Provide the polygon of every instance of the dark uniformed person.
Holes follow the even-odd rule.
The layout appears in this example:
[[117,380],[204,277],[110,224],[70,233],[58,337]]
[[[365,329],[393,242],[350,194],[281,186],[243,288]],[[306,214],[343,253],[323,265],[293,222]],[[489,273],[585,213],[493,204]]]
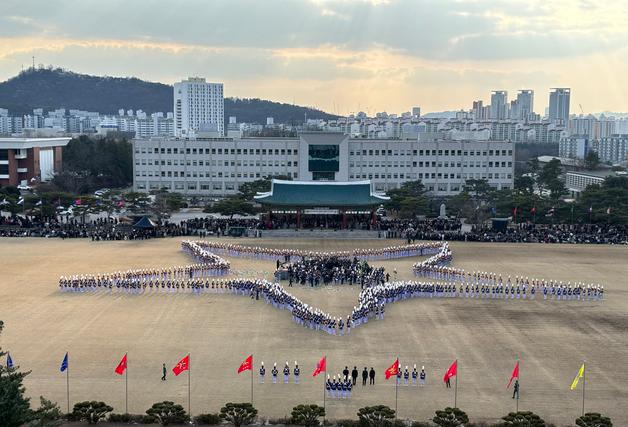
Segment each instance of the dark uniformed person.
[[278,370],[277,369],[276,364],[275,362],[273,368],[271,371],[272,378],[272,382],[274,385],[277,381]]
[[295,367],[293,371],[294,376],[294,380],[295,384],[297,384],[299,383],[299,379],[300,371],[297,361],[295,361]]
[[287,360],[285,366],[283,370],[284,378],[284,384],[286,384],[289,382],[289,378],[290,370]]
[[420,386],[424,386],[425,385],[426,375],[424,368],[424,366],[423,365],[421,371],[419,375],[420,382]]
[[415,386],[417,385],[417,381],[418,373],[416,366],[416,364],[414,364],[412,374],[412,385]]
[[166,380],[166,375],[167,371],[165,363],[164,363],[162,367],[162,375],[161,380],[164,381]]
[[261,365],[261,366],[259,370],[260,379],[259,380],[260,383],[263,384],[265,379],[265,370],[264,363],[262,360]]
[[514,385],[513,388],[513,399],[517,398],[518,400],[519,396],[519,384],[518,379],[515,379]]
[[352,377],[352,385],[356,385],[357,379],[359,374],[356,366],[355,365],[351,373]]
[[409,382],[409,375],[408,366],[405,366],[405,369],[403,373],[404,385],[407,386],[408,386]]
[[370,385],[374,385],[375,383],[375,371],[373,367],[372,366],[369,372],[369,379],[370,379],[369,383]]
[[367,383],[368,377],[368,372],[367,367],[364,367],[364,370],[362,372],[362,384],[364,387]]
[[342,372],[344,378],[342,378],[346,381],[349,377],[349,373],[348,366],[345,366],[344,370]]

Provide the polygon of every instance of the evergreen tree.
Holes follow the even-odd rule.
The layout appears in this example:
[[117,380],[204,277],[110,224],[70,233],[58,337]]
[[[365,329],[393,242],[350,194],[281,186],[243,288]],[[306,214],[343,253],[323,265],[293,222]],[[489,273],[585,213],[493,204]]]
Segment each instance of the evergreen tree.
[[[29,399],[24,396],[25,390],[23,383],[24,378],[31,372],[20,372],[18,365],[8,369],[5,365],[0,365],[0,426],[7,427],[18,427],[30,420],[32,416],[32,411],[30,410]],[[6,358],[7,353],[0,348],[0,359]],[[0,334],[5,324],[0,320]]]

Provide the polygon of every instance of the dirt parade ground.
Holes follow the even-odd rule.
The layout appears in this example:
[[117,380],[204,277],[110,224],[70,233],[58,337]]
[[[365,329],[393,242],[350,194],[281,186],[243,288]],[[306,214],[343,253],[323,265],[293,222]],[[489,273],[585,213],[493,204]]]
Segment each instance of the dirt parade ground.
[[[236,374],[236,369],[249,353],[254,355],[254,404],[263,418],[288,417],[293,406],[302,403],[323,403],[323,377],[310,377],[319,359],[327,354],[328,373],[338,375],[345,367],[376,368],[376,386],[362,386],[360,378],[350,400],[326,399],[327,419],[355,418],[359,407],[376,404],[396,405],[394,380],[384,381],[384,371],[398,356],[402,367],[425,366],[427,382],[425,387],[398,387],[398,416],[421,421],[433,417],[434,410],[453,405],[453,389],[446,389],[441,378],[453,360],[458,359],[458,405],[475,421],[494,421],[515,408],[511,390],[505,389],[516,359],[520,358],[521,410],[531,410],[557,425],[571,425],[581,411],[582,390],[570,391],[570,385],[582,362],[586,360],[586,410],[604,413],[618,426],[628,425],[628,287],[628,248],[616,246],[452,243],[453,266],[496,273],[601,284],[605,287],[605,301],[545,301],[538,295],[536,301],[462,298],[412,299],[386,305],[385,320],[372,320],[342,337],[308,329],[294,323],[289,312],[244,296],[225,294],[158,293],[128,294],[119,292],[63,293],[57,289],[58,276],[188,264],[193,261],[180,249],[180,239],[116,242],[25,238],[0,240],[0,318],[5,324],[0,345],[10,352],[15,364],[31,372],[24,384],[36,407],[40,394],[66,407],[66,376],[58,370],[64,354],[69,351],[70,401],[102,400],[114,407],[115,412],[124,412],[125,380],[113,372],[124,353],[128,353],[129,413],[142,413],[156,401],[171,400],[187,407],[188,375],[173,376],[171,369],[187,352],[191,354],[191,413],[217,412],[224,403],[250,401],[251,373]],[[322,286],[318,288],[296,285],[288,290],[302,300],[337,316],[349,314],[357,301],[360,286]],[[231,243],[312,250],[346,250],[358,247],[381,247],[404,242],[385,240],[238,240]],[[235,274],[271,278],[275,262],[227,257]],[[301,384],[284,384],[280,374],[278,384],[270,384],[270,370],[276,361],[280,373],[285,361],[301,366]],[[370,262],[405,280],[415,279],[410,269],[419,257]],[[258,367],[262,360],[267,368],[266,384],[258,384]],[[167,381],[161,381],[162,363],[168,367]]]

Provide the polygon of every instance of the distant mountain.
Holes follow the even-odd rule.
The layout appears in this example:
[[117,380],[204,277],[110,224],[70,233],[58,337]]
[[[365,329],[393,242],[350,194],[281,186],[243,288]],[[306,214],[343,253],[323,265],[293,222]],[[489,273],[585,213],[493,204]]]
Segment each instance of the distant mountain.
[[[120,108],[136,110],[140,109],[148,113],[157,112],[168,112],[173,110],[173,91],[172,86],[160,83],[149,82],[134,78],[104,77],[81,74],[53,68],[41,68],[36,70],[29,69],[0,84],[0,108],[7,108],[11,115],[32,114],[33,108],[43,108],[45,112],[59,108],[86,110],[110,115],[117,114]],[[253,98],[225,98],[225,121],[230,116],[236,116],[238,122],[244,122],[266,124],[266,117],[273,117],[276,123],[302,123],[305,117],[312,119],[333,119],[339,117],[315,109]]]
[[443,111],[441,112],[432,112],[421,115],[422,118],[428,118],[426,119],[435,118],[455,118],[458,111]]

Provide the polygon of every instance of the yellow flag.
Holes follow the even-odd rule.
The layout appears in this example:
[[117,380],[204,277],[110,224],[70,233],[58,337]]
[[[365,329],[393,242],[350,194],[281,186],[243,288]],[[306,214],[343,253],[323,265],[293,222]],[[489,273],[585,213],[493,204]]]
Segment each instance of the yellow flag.
[[585,364],[583,363],[578,373],[574,379],[571,386],[571,390],[577,389],[576,388],[579,382],[579,379],[583,377],[585,369]]

